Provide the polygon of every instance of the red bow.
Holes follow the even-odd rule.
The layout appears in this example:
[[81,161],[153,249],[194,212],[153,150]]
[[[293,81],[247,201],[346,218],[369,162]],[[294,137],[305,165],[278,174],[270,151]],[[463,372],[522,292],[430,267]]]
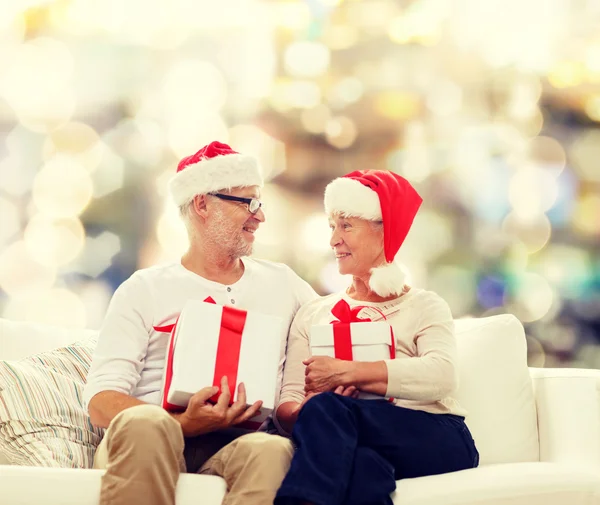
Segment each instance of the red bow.
[[352,308],[343,298],[332,308],[331,312],[337,319],[337,321],[332,321],[333,326],[334,344],[334,354],[336,359],[351,361],[353,360],[352,344],[350,324],[354,322],[370,322],[371,318],[359,318],[358,313],[365,307],[359,306]]
[[372,320],[369,318],[359,318],[358,315],[363,308],[366,308],[363,306],[358,306],[352,309],[345,299],[341,299],[331,310],[332,314],[339,320],[337,321],[333,321],[332,324],[340,323],[363,322],[369,322]]
[[[342,298],[331,310],[332,314],[337,318],[337,321],[332,321],[333,326],[334,344],[334,354],[336,359],[351,361],[353,360],[352,343],[350,327],[350,323],[365,322],[371,322],[371,318],[361,318],[357,316],[363,308],[368,308],[365,306],[358,306],[353,308]],[[390,358],[395,359],[395,341],[392,327],[390,327],[391,337]],[[383,313],[374,307],[371,307],[382,315],[383,319],[387,319]]]

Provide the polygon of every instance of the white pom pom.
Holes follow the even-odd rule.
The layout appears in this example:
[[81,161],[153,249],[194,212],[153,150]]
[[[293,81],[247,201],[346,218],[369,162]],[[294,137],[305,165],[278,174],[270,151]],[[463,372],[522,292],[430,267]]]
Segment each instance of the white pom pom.
[[380,296],[385,297],[395,294],[401,294],[403,290],[406,278],[406,273],[400,264],[396,261],[371,269],[371,276],[369,280],[369,286],[371,290]]

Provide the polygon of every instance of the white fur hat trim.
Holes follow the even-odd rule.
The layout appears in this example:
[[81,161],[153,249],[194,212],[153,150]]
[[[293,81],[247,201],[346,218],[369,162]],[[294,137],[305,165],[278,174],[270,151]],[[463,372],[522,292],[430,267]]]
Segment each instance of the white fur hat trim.
[[373,292],[377,293],[379,296],[386,297],[395,294],[399,294],[403,291],[406,279],[406,274],[404,269],[396,258],[392,263],[387,263],[379,267],[371,269],[371,276],[369,280],[369,286]]
[[169,182],[169,189],[176,205],[181,206],[189,202],[198,194],[205,194],[221,190],[229,190],[236,187],[263,186],[263,180],[260,167],[256,158],[239,154],[228,154],[200,160],[199,162],[187,166],[175,174]]
[[358,181],[350,178],[341,177],[335,179],[326,186],[324,200],[326,213],[330,215],[338,213],[350,217],[356,217],[374,221],[382,219],[382,213],[379,198],[376,192]]

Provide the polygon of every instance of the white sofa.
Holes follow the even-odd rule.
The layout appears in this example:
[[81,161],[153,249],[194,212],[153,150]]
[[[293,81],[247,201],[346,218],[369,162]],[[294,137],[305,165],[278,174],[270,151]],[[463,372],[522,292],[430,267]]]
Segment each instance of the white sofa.
[[[600,371],[572,369],[527,369],[524,328],[514,317],[505,315],[482,319],[457,320],[457,330],[460,364],[460,386],[457,397],[469,412],[468,423],[480,452],[480,468],[449,474],[399,481],[393,497],[395,505],[501,505],[585,505],[600,504]],[[0,453],[0,505],[96,505],[98,501],[102,470],[10,466]],[[90,333],[0,320],[0,360],[14,360],[73,342]],[[194,475],[182,475],[177,488],[177,505],[216,505],[221,503],[225,490],[224,482],[220,478]]]

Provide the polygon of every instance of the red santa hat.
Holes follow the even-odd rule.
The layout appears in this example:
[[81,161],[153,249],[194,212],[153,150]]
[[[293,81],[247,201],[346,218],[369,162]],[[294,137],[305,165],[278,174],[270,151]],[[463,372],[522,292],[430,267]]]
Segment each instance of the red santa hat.
[[325,189],[325,209],[328,215],[339,213],[348,217],[356,217],[373,221],[383,221],[385,264],[372,269],[369,285],[372,290],[381,296],[387,296],[401,293],[404,286],[405,274],[397,259],[397,254],[410,229],[423,200],[417,192],[406,179],[390,171],[366,170],[353,172],[332,181]]
[[171,194],[176,205],[181,206],[189,202],[197,195],[222,190],[229,190],[234,187],[263,186],[263,180],[260,167],[257,159],[251,156],[243,155],[235,151],[228,145],[214,140],[196,153],[181,160],[178,165],[177,172],[170,180],[169,187]]

